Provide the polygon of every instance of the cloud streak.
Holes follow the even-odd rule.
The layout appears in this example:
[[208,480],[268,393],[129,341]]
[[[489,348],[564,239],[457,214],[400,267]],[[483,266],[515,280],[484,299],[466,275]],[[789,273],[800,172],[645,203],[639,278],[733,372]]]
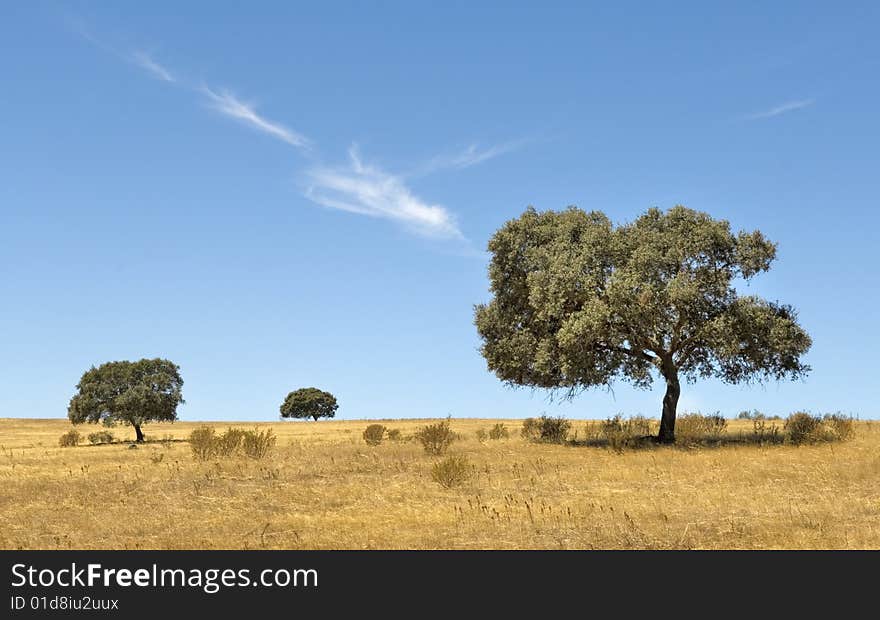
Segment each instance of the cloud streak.
[[298,148],[308,149],[310,145],[309,140],[300,134],[276,122],[268,120],[257,113],[253,105],[242,101],[226,91],[217,92],[203,85],[200,90],[208,98],[212,108],[224,115],[239,121],[257,130],[272,136]]
[[445,169],[465,169],[482,163],[515,150],[524,144],[526,140],[514,140],[484,148],[477,144],[472,144],[463,150],[457,153],[438,156],[431,159],[421,168],[417,172],[414,176],[422,176]]
[[798,100],[787,102],[767,110],[750,115],[745,118],[748,120],[755,120],[771,118],[793,111],[811,106],[816,101],[813,99],[806,99],[804,100]]
[[154,77],[165,82],[176,83],[177,79],[164,67],[157,62],[146,53],[141,51],[137,51],[132,53],[131,57],[134,62],[149,73]]
[[406,186],[401,178],[363,162],[356,147],[352,146],[349,151],[349,166],[336,168],[317,167],[307,171],[308,186],[304,194],[310,200],[325,207],[362,215],[390,220],[402,225],[407,229],[422,236],[443,239],[464,239],[452,214],[444,206],[428,204],[418,197]]
[[[387,220],[423,237],[467,242],[458,225],[455,215],[442,205],[429,203],[418,196],[407,186],[405,179],[445,169],[463,169],[480,164],[518,148],[525,140],[521,140],[483,147],[475,143],[457,153],[436,156],[414,175],[396,175],[364,162],[355,146],[349,148],[349,163],[334,167],[316,163],[304,172],[305,184],[304,196],[317,205],[350,213]],[[267,118],[258,113],[254,104],[243,100],[226,90],[212,88],[204,83],[193,82],[157,61],[147,52],[140,50],[121,51],[104,43],[90,33],[81,21],[75,19],[73,26],[79,35],[98,47],[122,60],[135,65],[155,79],[192,92],[204,98],[210,108],[224,116],[304,151],[311,161],[316,162],[312,142],[303,135],[278,122]]]

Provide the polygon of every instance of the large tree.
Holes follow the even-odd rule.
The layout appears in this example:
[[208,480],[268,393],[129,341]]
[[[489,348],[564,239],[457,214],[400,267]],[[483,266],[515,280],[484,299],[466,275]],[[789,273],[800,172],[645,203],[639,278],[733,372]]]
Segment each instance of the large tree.
[[281,418],[289,418],[304,419],[311,418],[316,421],[320,418],[333,418],[338,407],[337,399],[330,393],[313,387],[299,389],[289,393],[280,407]]
[[609,386],[616,380],[625,380],[639,387],[649,387],[657,374],[666,385],[658,440],[672,443],[681,378],[692,382],[702,377],[717,377],[729,383],[800,378],[810,370],[800,359],[812,344],[791,306],[739,294],[735,286],[769,269],[777,248],[758,231],[732,233],[728,222],[678,205],[667,212],[652,208],[633,222],[615,227],[604,213],[577,209],[539,212],[531,207],[497,231],[488,244],[491,255],[489,274],[494,299],[476,307],[475,320],[489,369],[508,384],[560,390],[569,397],[590,386]]
[[183,383],[178,366],[168,360],[156,358],[136,361],[113,361],[90,369],[83,374],[68,407],[68,417],[74,424],[102,422],[109,425],[123,423],[133,426],[138,443],[145,439],[140,426],[150,421],[173,421],[177,419],[176,407],[183,402],[181,390]]

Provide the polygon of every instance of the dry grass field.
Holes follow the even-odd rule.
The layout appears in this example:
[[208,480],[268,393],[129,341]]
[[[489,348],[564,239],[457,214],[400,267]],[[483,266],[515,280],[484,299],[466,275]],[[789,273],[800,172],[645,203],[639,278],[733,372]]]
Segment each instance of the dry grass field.
[[[271,548],[294,549],[585,549],[796,549],[880,548],[880,423],[858,422],[854,441],[803,446],[734,444],[696,448],[655,446],[616,453],[609,448],[528,443],[519,437],[520,420],[507,420],[511,439],[477,441],[477,430],[490,428],[497,420],[453,419],[452,428],[463,437],[448,452],[468,457],[474,473],[466,484],[447,490],[431,478],[431,467],[442,457],[428,456],[416,441],[389,442],[371,448],[361,436],[369,421],[280,422],[255,426],[273,428],[278,438],[274,451],[262,461],[238,458],[195,461],[188,444],[182,441],[199,423],[149,424],[145,433],[156,440],[130,450],[128,443],[58,448],[59,436],[72,427],[64,420],[0,419],[0,549],[238,549]],[[408,437],[426,420],[381,421]],[[731,421],[728,433],[751,430],[749,421]],[[117,437],[133,439],[131,428],[114,428]],[[102,427],[79,427],[85,435]],[[574,421],[574,431],[587,423]],[[231,424],[215,423],[219,431]]]

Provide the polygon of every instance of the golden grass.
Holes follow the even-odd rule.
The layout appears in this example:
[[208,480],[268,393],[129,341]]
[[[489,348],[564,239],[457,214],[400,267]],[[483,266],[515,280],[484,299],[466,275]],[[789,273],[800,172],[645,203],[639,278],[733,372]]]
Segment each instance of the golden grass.
[[[848,443],[801,446],[727,445],[715,448],[654,447],[617,453],[605,448],[525,443],[519,436],[520,421],[509,420],[510,440],[478,442],[475,431],[490,428],[497,420],[452,420],[452,429],[464,436],[448,453],[466,456],[476,469],[464,486],[445,489],[431,479],[431,466],[443,457],[428,457],[417,442],[386,442],[370,448],[361,437],[368,421],[336,421],[233,424],[242,428],[271,427],[279,437],[276,448],[266,460],[224,459],[197,463],[185,442],[148,443],[133,451],[127,444],[58,448],[58,437],[72,427],[64,420],[0,419],[0,548],[11,549],[210,549],[220,548],[351,549],[699,548],[703,549],[880,548],[880,423],[858,422],[856,439]],[[146,427],[147,436],[184,439],[199,423],[180,422]],[[381,421],[410,437],[426,420]],[[751,422],[733,421],[730,432],[751,428]],[[116,428],[114,434],[133,440],[131,429]],[[213,423],[221,432],[229,423]],[[101,427],[84,427],[84,435]],[[574,421],[575,431],[587,423]]]

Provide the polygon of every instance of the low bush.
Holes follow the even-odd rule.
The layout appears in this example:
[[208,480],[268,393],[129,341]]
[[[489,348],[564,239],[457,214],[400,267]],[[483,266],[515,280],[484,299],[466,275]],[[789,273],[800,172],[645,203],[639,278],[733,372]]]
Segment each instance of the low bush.
[[254,459],[264,458],[276,444],[276,436],[272,430],[259,431],[258,429],[246,430],[231,427],[221,434],[217,434],[212,427],[202,426],[192,431],[188,440],[194,457],[199,460],[205,460],[217,457],[224,457],[243,456]]
[[223,433],[215,436],[214,441],[214,456],[225,457],[233,456],[239,449],[242,444],[245,434],[245,430],[230,427]]
[[753,438],[759,443],[779,443],[781,439],[779,426],[774,423],[769,424],[765,419],[753,419]]
[[489,439],[494,440],[509,439],[509,432],[504,423],[495,423],[488,433]]
[[81,435],[78,431],[74,430],[70,430],[62,435],[59,439],[59,447],[74,447],[78,445],[81,439]]
[[784,426],[787,441],[795,445],[824,442],[846,441],[852,439],[855,435],[855,426],[853,418],[839,414],[827,414],[822,417],[803,412],[795,412],[786,419]]
[[93,444],[101,444],[112,443],[114,440],[114,436],[111,432],[107,431],[99,431],[94,433],[91,433],[87,436],[90,443]]
[[788,441],[795,445],[799,445],[821,441],[822,437],[822,422],[820,418],[809,414],[805,412],[795,412],[788,417],[785,422],[784,427]]
[[188,441],[194,457],[199,460],[206,460],[214,456],[215,452],[216,437],[216,433],[213,428],[206,426],[202,426],[193,430],[188,437]]
[[537,441],[540,439],[539,420],[536,418],[529,417],[524,419],[520,433],[523,439],[530,441]]
[[431,476],[433,480],[445,488],[451,488],[460,486],[469,480],[473,473],[473,468],[466,456],[450,456],[434,464],[431,470]]
[[434,455],[440,455],[444,454],[451,444],[457,437],[456,433],[450,429],[450,418],[434,424],[424,426],[416,432],[415,436],[420,442],[427,453]]
[[475,436],[477,440],[481,443],[487,442],[488,437],[488,433],[485,429],[481,428],[475,432]]
[[718,413],[710,415],[704,415],[697,413],[689,413],[678,417],[675,427],[676,441],[682,443],[695,443],[703,441],[718,441],[726,431],[728,423],[726,419]]
[[522,437],[530,441],[549,443],[563,443],[567,440],[571,427],[571,422],[561,416],[557,417],[550,417],[545,415],[538,418],[526,418],[523,422],[521,433]]
[[380,424],[372,424],[367,426],[363,433],[363,438],[368,445],[373,446],[380,445],[384,438],[387,430],[385,426]]
[[386,428],[386,435],[389,441],[402,441],[403,437],[400,429],[396,429]]
[[847,441],[853,439],[855,435],[855,420],[850,416],[845,416],[841,414],[826,414],[823,418],[823,424],[826,428],[827,432],[837,441]]
[[602,422],[598,426],[590,425],[587,430],[588,438],[591,433],[595,437],[606,440],[609,446],[616,451],[621,451],[626,447],[641,441],[646,437],[652,434],[653,428],[653,421],[643,416],[634,416],[630,418],[624,418],[619,414]]
[[273,449],[276,443],[276,437],[272,429],[268,429],[261,431],[256,429],[244,432],[241,442],[241,450],[246,457],[253,459],[261,459],[267,456],[269,452]]

